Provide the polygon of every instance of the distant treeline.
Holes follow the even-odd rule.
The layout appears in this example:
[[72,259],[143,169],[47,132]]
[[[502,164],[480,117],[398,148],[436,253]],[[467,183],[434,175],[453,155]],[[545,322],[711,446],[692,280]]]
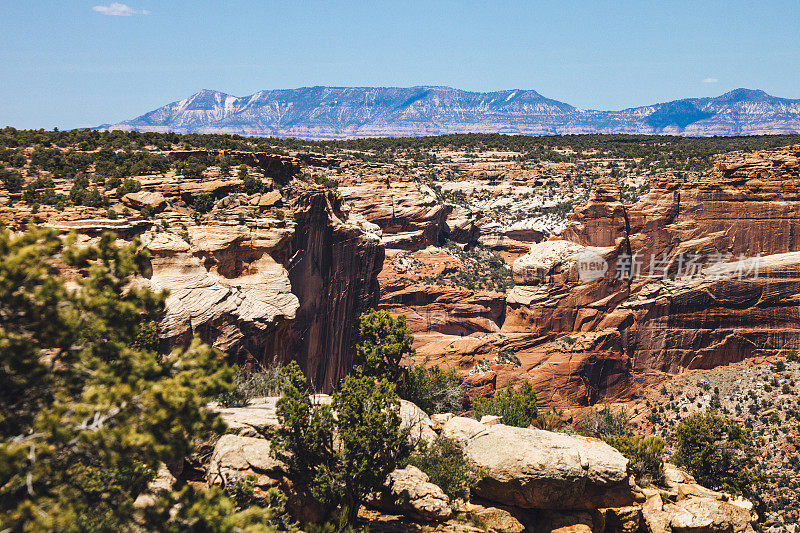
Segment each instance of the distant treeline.
[[296,139],[268,138],[221,134],[190,134],[85,130],[23,130],[7,127],[0,131],[0,147],[11,148],[33,146],[72,148],[84,151],[102,149],[127,150],[189,148],[226,149],[283,153],[287,150],[303,150],[322,153],[364,153],[367,159],[388,160],[390,155],[398,152],[405,153],[418,160],[430,160],[430,157],[421,157],[419,153],[443,150],[476,151],[492,150],[516,152],[521,160],[575,161],[599,155],[609,158],[630,159],[641,158],[666,161],[699,161],[705,167],[714,155],[732,151],[747,151],[772,148],[800,143],[800,135],[769,135],[726,137],[687,137],[671,136],[602,134],[538,136],[472,133],[422,137],[378,138],[315,141]]

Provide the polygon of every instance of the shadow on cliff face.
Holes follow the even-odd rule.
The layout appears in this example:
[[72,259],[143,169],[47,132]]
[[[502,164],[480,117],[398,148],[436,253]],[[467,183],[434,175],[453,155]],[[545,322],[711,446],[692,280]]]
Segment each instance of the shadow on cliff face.
[[289,191],[289,195],[296,194],[292,202],[296,226],[291,248],[292,252],[287,268],[293,292],[301,302],[278,359],[282,361],[297,360],[317,391],[329,392],[351,368],[358,335],[359,318],[361,314],[377,305],[379,296],[378,275],[383,265],[384,249],[379,237],[348,221],[341,209],[342,198],[332,190],[321,187],[304,187],[300,190]]
[[285,191],[293,211],[294,227],[281,221],[266,222],[261,226],[228,225],[220,223],[191,226],[183,236],[173,232],[152,232],[145,235],[144,244],[151,252],[154,274],[147,282],[156,290],[169,289],[165,314],[160,325],[161,348],[166,350],[177,344],[187,344],[194,335],[228,354],[230,360],[241,364],[298,361],[316,390],[329,393],[352,366],[360,315],[377,305],[379,293],[377,276],[383,264],[384,250],[378,235],[347,217],[341,208],[341,198],[335,191],[294,181]]

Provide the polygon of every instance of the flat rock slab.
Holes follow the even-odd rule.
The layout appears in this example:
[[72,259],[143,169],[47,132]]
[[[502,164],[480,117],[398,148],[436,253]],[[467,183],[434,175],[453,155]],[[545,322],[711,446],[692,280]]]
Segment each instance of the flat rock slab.
[[147,206],[151,207],[156,211],[161,211],[166,207],[167,203],[165,198],[160,192],[148,191],[140,191],[138,192],[125,194],[121,199],[122,203],[127,206],[137,209],[141,209]]
[[[211,403],[210,408],[219,414],[227,426],[227,432],[241,436],[269,438],[279,426],[276,409],[279,396],[255,398],[250,400],[246,406],[238,407],[224,407]],[[400,414],[402,421],[402,428],[409,430],[410,436],[414,442],[422,441],[429,443],[437,437],[429,416],[421,409],[413,403],[405,400],[400,400]],[[330,405],[333,399],[328,395],[322,394],[311,395],[311,402],[316,405]]]
[[748,533],[753,531],[751,524],[751,518],[749,510],[730,503],[708,498],[694,498],[687,500],[681,501],[674,505],[667,506],[667,510],[671,512],[670,523],[672,533]]
[[442,435],[458,442],[468,458],[483,470],[476,492],[477,496],[506,505],[531,509],[584,510],[631,505],[634,500],[634,484],[629,472],[628,460],[612,447],[598,440],[533,429],[520,428],[501,425],[485,425],[473,419],[454,417],[445,424]]

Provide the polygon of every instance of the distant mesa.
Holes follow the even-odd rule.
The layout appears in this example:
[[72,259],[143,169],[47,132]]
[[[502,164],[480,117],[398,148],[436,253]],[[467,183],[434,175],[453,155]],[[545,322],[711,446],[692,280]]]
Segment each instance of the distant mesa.
[[800,133],[800,100],[775,97],[760,90],[737,89],[716,97],[686,99],[617,111],[582,110],[563,102],[547,98],[532,90],[510,90],[482,93],[437,86],[399,87],[317,87],[260,91],[250,96],[238,97],[207,89],[130,120],[111,125],[105,124],[96,129],[189,133],[216,133],[312,139],[334,139],[436,135],[460,133],[495,133],[540,135],[606,133],[635,134],[662,134],[694,136],[776,134]]

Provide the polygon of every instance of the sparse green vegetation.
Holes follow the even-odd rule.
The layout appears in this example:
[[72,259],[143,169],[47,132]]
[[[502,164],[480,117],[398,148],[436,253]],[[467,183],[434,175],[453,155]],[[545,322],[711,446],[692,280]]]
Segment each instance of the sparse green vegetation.
[[24,202],[30,205],[37,204],[46,204],[53,205],[62,200],[66,200],[66,196],[55,193],[55,185],[52,179],[43,177],[38,177],[27,185],[23,193],[22,198]]
[[130,178],[126,178],[120,182],[120,181],[113,182],[117,185],[116,196],[121,197],[128,193],[135,193],[141,191],[142,187],[141,183],[137,180]]
[[657,483],[663,482],[663,459],[666,443],[661,437],[651,436],[643,438],[633,434],[630,427],[628,414],[623,410],[613,411],[609,405],[605,405],[600,409],[592,409],[579,424],[581,432],[600,438],[618,450],[629,460],[637,482],[642,484]]
[[548,431],[559,431],[565,428],[563,411],[555,408],[551,408],[546,411],[539,411],[536,417],[532,422],[532,427]]
[[713,410],[690,415],[679,422],[674,435],[676,449],[675,460],[678,464],[685,467],[702,485],[736,494],[744,493],[751,497],[758,496],[757,491],[760,478],[755,461],[757,455],[750,432],[735,421],[725,418]]
[[241,368],[237,369],[233,381],[233,389],[224,392],[216,398],[223,407],[236,407],[245,406],[252,399],[261,397],[278,396],[286,384],[284,374],[280,365],[274,364],[250,370]]
[[412,402],[429,414],[453,412],[458,413],[462,411],[467,401],[466,394],[463,385],[463,380],[453,368],[447,373],[437,366],[429,367],[422,365],[411,365],[404,376],[398,384],[398,393],[400,397]]
[[193,179],[200,179],[203,177],[203,173],[207,168],[207,167],[214,162],[203,158],[191,157],[177,165],[176,170],[186,178]]
[[[96,247],[78,248],[59,239],[54,230],[31,229],[20,235],[0,229],[0,317],[14,317],[14,321],[0,318],[0,489],[0,524],[12,531],[132,531],[134,526],[153,531],[186,531],[189,526],[206,531],[228,531],[246,524],[267,524],[269,512],[254,509],[238,513],[233,502],[218,492],[176,487],[140,513],[133,504],[161,463],[179,462],[192,451],[194,439],[220,428],[220,420],[203,407],[211,396],[224,390],[231,371],[220,363],[215,352],[195,339],[189,346],[161,355],[154,351],[148,324],[161,314],[165,296],[129,286],[132,277],[143,270],[148,255],[135,243],[117,247],[113,234],[102,235]],[[60,260],[83,270],[87,275],[70,280],[78,290],[68,289],[55,266]]]
[[333,396],[331,405],[314,406],[311,402],[305,377],[294,362],[284,368],[285,384],[282,397],[277,403],[277,415],[281,424],[272,438],[272,449],[276,457],[285,463],[298,490],[321,505],[325,522],[338,516],[350,525],[354,525],[359,506],[368,493],[379,489],[388,475],[407,457],[411,450],[408,430],[401,429],[398,398],[394,386],[384,378],[377,380],[356,367],[353,373],[345,378]]
[[538,399],[535,391],[529,382],[525,381],[517,388],[509,386],[502,390],[496,392],[494,396],[490,398],[477,397],[473,399],[474,417],[479,420],[486,415],[502,416],[504,424],[519,427],[528,427],[538,414]]
[[511,270],[507,264],[485,247],[480,244],[462,247],[451,241],[446,241],[443,247],[454,257],[460,260],[467,267],[455,273],[442,274],[435,278],[421,278],[422,281],[472,290],[494,290],[500,292],[505,292],[514,286]]
[[209,212],[213,208],[214,204],[214,200],[212,196],[204,193],[194,197],[193,201],[194,207],[198,213],[203,214]]
[[239,170],[239,178],[243,180],[243,188],[245,193],[250,195],[263,192],[265,189],[265,185],[261,179],[252,176],[247,173],[246,167]]
[[631,468],[638,483],[645,485],[652,483],[660,484],[663,480],[663,459],[666,443],[662,438],[655,436],[642,438],[629,433],[621,435],[611,435],[604,438],[605,442],[617,449],[630,461]]
[[453,500],[460,499],[464,501],[469,501],[469,497],[479,477],[479,470],[467,460],[458,444],[444,437],[437,437],[431,444],[421,442],[417,450],[410,455],[402,464],[407,465],[413,465],[429,475],[431,482],[437,485]]
[[6,189],[10,192],[20,192],[24,184],[24,179],[19,171],[13,170],[5,169],[0,166],[0,181],[5,189]]

